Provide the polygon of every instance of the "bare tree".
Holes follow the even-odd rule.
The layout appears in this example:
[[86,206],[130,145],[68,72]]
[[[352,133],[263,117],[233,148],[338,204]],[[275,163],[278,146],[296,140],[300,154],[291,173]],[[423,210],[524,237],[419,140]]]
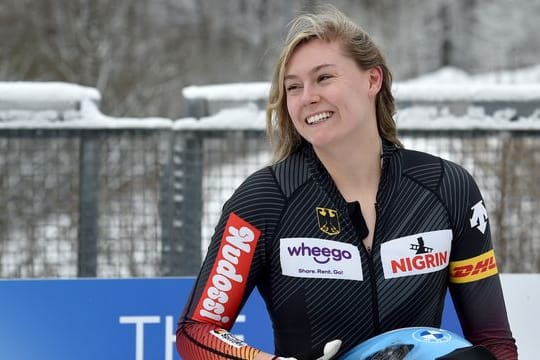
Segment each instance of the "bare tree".
[[103,111],[117,116],[128,115],[135,116],[158,115],[166,98],[169,102],[168,90],[172,81],[176,81],[181,69],[167,64],[167,33],[169,29],[165,26],[156,26],[147,15],[151,10],[150,2],[120,0],[112,2],[105,0],[75,0],[71,1],[47,0],[36,2],[11,0],[4,4],[2,15],[19,25],[9,31],[14,33],[13,40],[6,43],[10,61],[4,61],[0,68],[3,74],[14,74],[3,78],[11,80],[51,80],[71,82],[98,88],[103,95]]
[[[205,0],[40,0],[3,0],[0,5],[0,33],[2,37],[0,65],[0,80],[59,80],[97,87],[103,95],[102,111],[112,115],[142,117],[148,116],[179,117],[185,115],[181,92],[184,85],[263,80],[269,80],[288,21],[299,10],[311,8],[320,1],[312,0],[233,0],[227,1]],[[394,0],[338,0],[331,2],[349,15],[369,32],[386,54],[396,79],[409,78],[448,65],[461,67],[468,71],[476,72],[536,64],[540,38],[534,36],[540,28],[537,15],[540,11],[540,4],[534,0],[523,0],[519,6],[503,0],[484,2],[469,0],[413,0],[405,2]]]

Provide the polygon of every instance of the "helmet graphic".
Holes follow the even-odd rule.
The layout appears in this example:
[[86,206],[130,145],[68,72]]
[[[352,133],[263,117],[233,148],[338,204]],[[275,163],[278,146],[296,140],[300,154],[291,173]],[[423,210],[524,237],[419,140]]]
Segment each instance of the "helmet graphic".
[[360,344],[342,356],[339,360],[402,360],[435,359],[451,352],[455,349],[472,346],[472,344],[460,336],[452,332],[442,329],[427,327],[411,327],[391,331],[381,334],[366,341]]

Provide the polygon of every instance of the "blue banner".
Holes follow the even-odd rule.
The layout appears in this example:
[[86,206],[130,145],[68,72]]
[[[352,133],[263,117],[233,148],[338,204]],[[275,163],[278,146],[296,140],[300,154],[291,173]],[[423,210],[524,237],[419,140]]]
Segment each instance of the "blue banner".
[[[194,278],[157,278],[153,279],[90,279],[56,280],[0,280],[0,359],[34,360],[39,359],[72,360],[118,359],[135,360],[168,360],[179,359],[175,347],[175,333],[176,323],[193,285]],[[247,343],[272,353],[273,345],[271,327],[265,306],[259,294],[255,292],[250,298],[231,332],[236,335],[244,338]],[[461,333],[452,305],[446,305],[442,328]]]

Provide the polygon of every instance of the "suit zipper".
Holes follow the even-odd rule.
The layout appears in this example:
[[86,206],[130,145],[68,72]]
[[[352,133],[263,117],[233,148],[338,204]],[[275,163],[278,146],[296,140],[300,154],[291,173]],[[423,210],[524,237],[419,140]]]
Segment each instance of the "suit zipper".
[[372,315],[373,327],[374,335],[380,334],[380,323],[378,303],[378,296],[375,267],[373,260],[373,253],[375,246],[376,231],[377,227],[378,218],[379,214],[378,203],[375,203],[376,217],[376,221],[374,229],[373,243],[370,251],[366,250],[368,261],[368,267],[370,275],[371,298],[372,306]]

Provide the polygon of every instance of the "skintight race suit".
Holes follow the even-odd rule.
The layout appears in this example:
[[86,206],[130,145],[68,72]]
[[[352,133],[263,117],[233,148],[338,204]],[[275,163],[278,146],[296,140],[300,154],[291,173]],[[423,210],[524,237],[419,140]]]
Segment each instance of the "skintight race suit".
[[492,244],[486,208],[476,183],[463,168],[453,163],[424,153],[400,149],[384,141],[382,157],[382,174],[376,202],[377,219],[372,250],[368,251],[361,242],[368,232],[359,204],[345,201],[308,143],[286,160],[260,170],[249,176],[225,204],[198,278],[178,324],[177,349],[185,360],[232,359],[253,359],[259,351],[233,337],[229,332],[240,310],[256,285],[261,294],[272,319],[276,355],[302,360],[320,357],[325,342],[339,338],[343,343],[338,356],[371,337],[393,329],[415,326],[440,327],[445,294],[449,288],[465,337],[474,344],[486,346],[498,359],[517,359],[517,350],[509,326]]

